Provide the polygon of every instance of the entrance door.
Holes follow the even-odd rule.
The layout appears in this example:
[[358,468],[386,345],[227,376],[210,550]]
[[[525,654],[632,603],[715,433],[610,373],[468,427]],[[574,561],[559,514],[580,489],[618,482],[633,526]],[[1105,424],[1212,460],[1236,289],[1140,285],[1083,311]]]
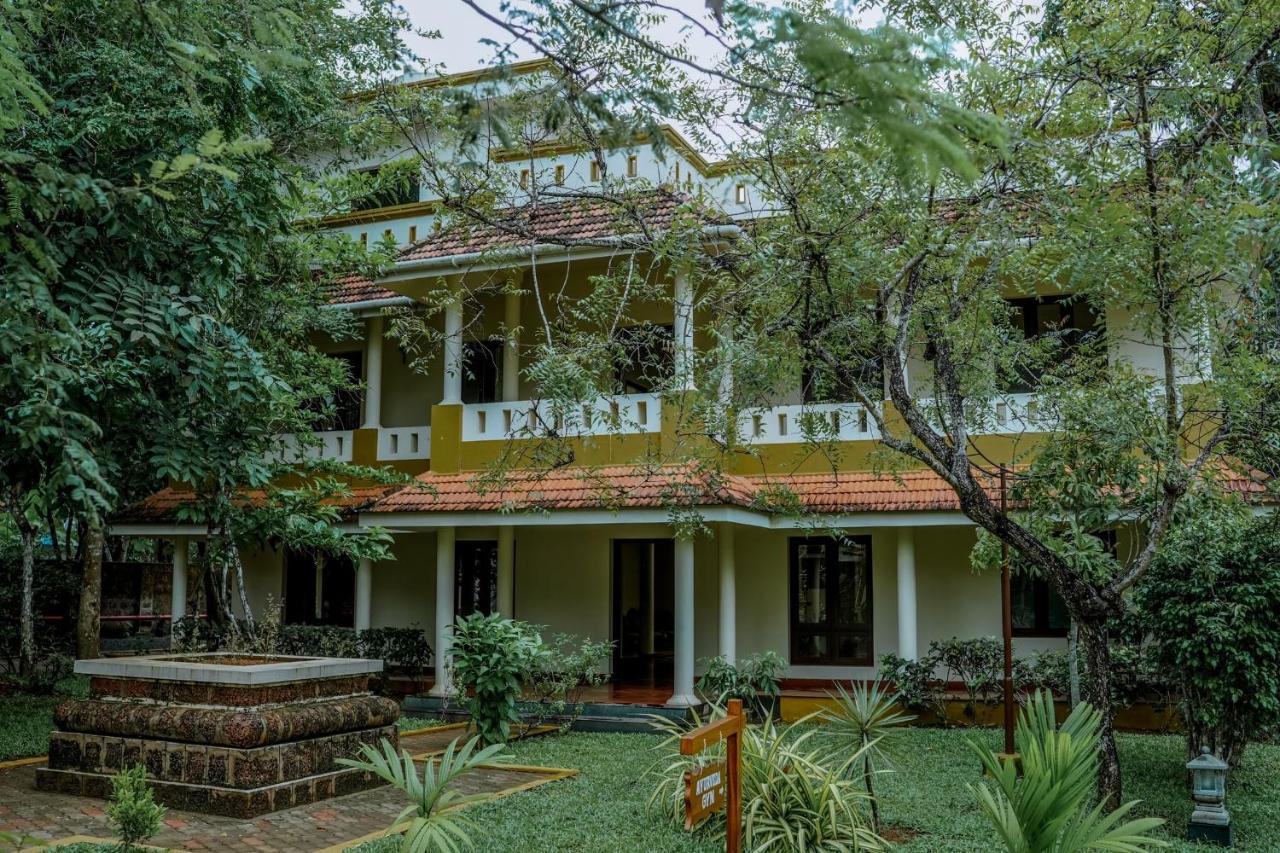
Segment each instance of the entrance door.
[[456,576],[455,587],[455,616],[469,616],[476,613],[489,614],[497,612],[497,541],[458,541],[455,547]]
[[614,540],[612,638],[614,642],[614,676],[616,681],[660,685],[672,684],[672,660],[674,641],[674,608],[673,541],[669,539]]
[[284,620],[286,624],[331,625],[345,627],[354,627],[354,600],[355,566],[349,557],[325,556],[319,566],[315,554],[287,551],[285,557],[284,587],[282,592],[284,604]]

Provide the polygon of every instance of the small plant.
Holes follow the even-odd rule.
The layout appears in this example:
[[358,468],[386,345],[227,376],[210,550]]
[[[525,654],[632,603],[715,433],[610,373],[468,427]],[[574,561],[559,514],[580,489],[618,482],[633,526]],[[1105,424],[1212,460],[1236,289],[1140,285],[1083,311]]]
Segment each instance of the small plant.
[[455,690],[466,699],[473,725],[484,744],[500,744],[509,741],[512,727],[520,722],[518,703],[523,681],[549,655],[535,626],[502,617],[498,614],[476,614],[457,619],[450,653]]
[[532,698],[536,711],[529,720],[525,731],[553,716],[566,717],[561,726],[566,730],[571,727],[583,710],[582,695],[586,689],[606,683],[609,676],[604,666],[611,658],[614,645],[613,641],[594,641],[569,634],[558,634],[553,639],[545,655],[529,673],[526,688]]
[[851,692],[838,685],[836,694],[829,694],[835,706],[821,713],[819,719],[827,724],[822,731],[822,737],[836,747],[838,754],[850,754],[861,758],[845,763],[846,777],[860,773],[869,800],[874,831],[880,832],[880,818],[873,785],[873,775],[894,759],[894,741],[900,739],[903,724],[916,718],[898,710],[898,696],[894,693],[885,691],[876,683],[854,685]]
[[977,703],[999,701],[1002,695],[1003,645],[995,636],[964,640],[955,638],[931,643],[929,656],[946,670],[941,681],[945,684],[957,678],[964,685],[967,695],[965,714],[971,717],[976,716]]
[[930,653],[919,659],[907,659],[888,652],[880,658],[879,678],[892,684],[901,704],[906,708],[917,713],[934,713],[945,726],[947,721],[945,709],[943,685],[935,677],[936,658]]
[[120,842],[119,850],[127,851],[148,840],[159,831],[166,810],[154,802],[153,791],[147,783],[145,766],[140,764],[121,771],[112,777],[112,791],[106,813]]
[[469,835],[470,824],[458,809],[469,802],[483,799],[486,795],[464,795],[450,789],[451,784],[462,774],[493,759],[505,748],[501,743],[477,750],[480,738],[473,737],[459,749],[457,740],[452,741],[439,758],[424,761],[420,779],[413,759],[406,749],[398,752],[390,741],[383,739],[378,749],[366,743],[361,749],[362,759],[340,758],[337,763],[372,773],[405,793],[412,802],[393,821],[393,826],[413,817],[401,838],[400,853],[431,853],[469,849],[472,845]]
[[1100,804],[1086,812],[1095,785],[1101,715],[1087,703],[1078,704],[1059,729],[1056,725],[1052,693],[1037,690],[1020,713],[1014,737],[1021,767],[1011,759],[1001,760],[992,750],[971,740],[969,745],[979,757],[992,783],[971,786],[985,815],[1008,853],[1084,853],[1091,850],[1138,851],[1167,847],[1166,843],[1146,836],[1164,821],[1156,818],[1124,819],[1138,803],[1134,800],[1105,815]]
[[780,694],[780,677],[786,666],[786,661],[774,652],[769,651],[744,658],[736,663],[731,663],[721,655],[707,661],[703,674],[697,684],[697,690],[705,699],[722,705],[732,698],[741,699],[753,719],[762,719],[770,714],[773,703]]

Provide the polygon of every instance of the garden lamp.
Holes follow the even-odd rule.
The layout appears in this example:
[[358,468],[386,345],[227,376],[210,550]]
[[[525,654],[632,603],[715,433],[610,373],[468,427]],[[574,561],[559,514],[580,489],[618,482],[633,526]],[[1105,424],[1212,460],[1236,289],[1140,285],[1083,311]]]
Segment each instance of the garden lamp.
[[1226,778],[1229,768],[1227,763],[1215,755],[1206,747],[1202,747],[1200,755],[1185,764],[1192,776],[1192,797],[1195,805],[1189,821],[1188,839],[1193,841],[1200,840],[1232,847],[1232,831],[1229,812],[1225,807]]

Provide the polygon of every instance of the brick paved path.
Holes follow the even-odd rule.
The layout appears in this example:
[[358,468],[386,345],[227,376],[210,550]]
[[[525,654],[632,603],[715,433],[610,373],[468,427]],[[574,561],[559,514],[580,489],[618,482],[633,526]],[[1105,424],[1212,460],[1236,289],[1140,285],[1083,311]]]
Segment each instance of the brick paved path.
[[[319,850],[386,829],[406,804],[402,794],[388,786],[245,820],[169,810],[164,828],[150,844],[180,850],[241,851],[301,853]],[[34,787],[35,765],[0,770],[0,831],[23,833],[39,839],[54,840],[77,835],[111,838],[111,830],[103,809],[105,801],[36,791]],[[484,767],[460,777],[456,787],[466,793],[496,793],[537,781],[557,778],[550,774]],[[402,744],[416,756],[443,750],[450,741],[462,734],[462,730],[445,730],[402,738]]]

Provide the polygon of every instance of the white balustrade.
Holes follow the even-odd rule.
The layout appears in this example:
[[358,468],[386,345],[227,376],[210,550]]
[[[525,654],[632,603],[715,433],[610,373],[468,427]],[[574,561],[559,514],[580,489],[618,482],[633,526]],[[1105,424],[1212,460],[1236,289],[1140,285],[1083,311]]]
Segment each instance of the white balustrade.
[[880,434],[874,419],[863,405],[855,403],[788,405],[743,410],[738,416],[739,439],[748,443],[799,443],[807,441],[847,441],[877,439]]
[[308,441],[304,444],[295,433],[280,436],[277,450],[269,455],[270,460],[291,463],[301,462],[306,459],[321,459],[348,462],[352,461],[353,430],[338,430],[313,433],[318,442]]
[[430,459],[430,426],[414,426],[412,427],[381,427],[378,432],[378,442],[377,457],[379,461],[411,460]]
[[1045,419],[1041,414],[1035,395],[1031,393],[1001,395],[992,399],[990,410],[983,412],[981,416],[974,418],[970,428],[974,434],[1014,434],[1026,432],[1043,432],[1046,426]]
[[661,398],[652,394],[636,394],[603,397],[584,403],[569,403],[547,400],[503,402],[465,405],[463,415],[463,441],[472,441],[543,437],[554,434],[577,437],[659,432],[660,428]]

